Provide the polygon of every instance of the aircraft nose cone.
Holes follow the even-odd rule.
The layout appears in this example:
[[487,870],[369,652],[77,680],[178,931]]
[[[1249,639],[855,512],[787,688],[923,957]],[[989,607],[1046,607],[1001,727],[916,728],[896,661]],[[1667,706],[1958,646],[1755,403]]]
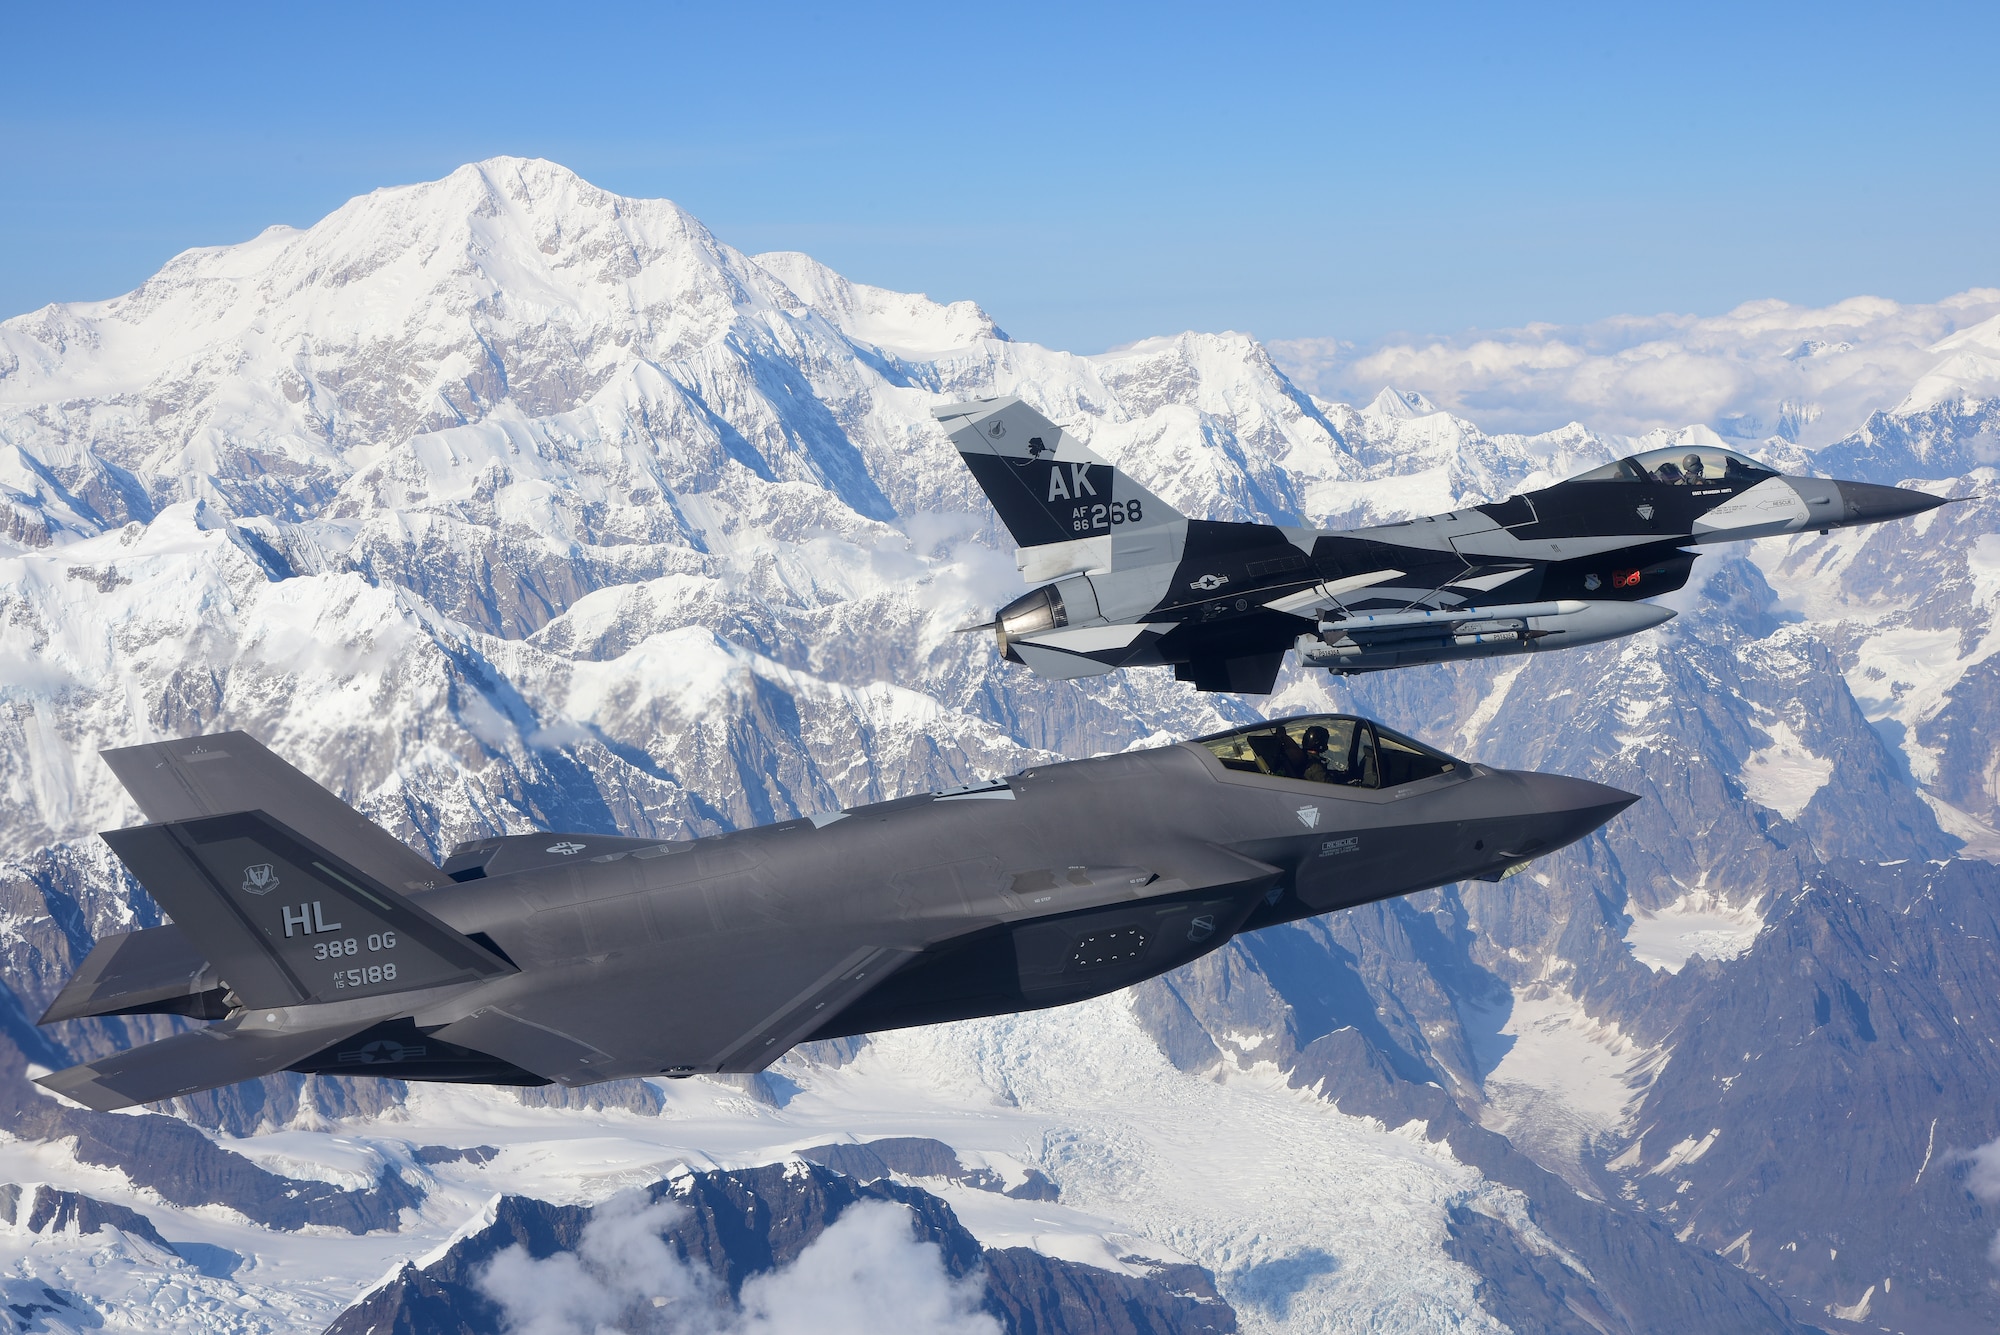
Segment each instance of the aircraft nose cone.
[[1945,504],[1947,499],[1910,489],[1845,480],[1834,483],[1842,497],[1845,523],[1857,525],[1882,522],[1923,513]]
[[1585,780],[1554,774],[1527,772],[1517,774],[1527,792],[1532,825],[1545,851],[1552,851],[1587,836],[1640,799],[1629,792]]

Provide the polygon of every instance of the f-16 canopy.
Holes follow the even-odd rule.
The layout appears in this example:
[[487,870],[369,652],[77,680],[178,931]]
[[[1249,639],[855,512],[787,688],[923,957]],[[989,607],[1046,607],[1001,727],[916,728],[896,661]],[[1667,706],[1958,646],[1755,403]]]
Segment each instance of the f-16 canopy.
[[1649,481],[1692,486],[1715,482],[1745,483],[1777,476],[1774,470],[1743,455],[1727,450],[1702,447],[1665,447],[1633,456],[1629,456],[1572,478],[1576,482],[1601,481]]

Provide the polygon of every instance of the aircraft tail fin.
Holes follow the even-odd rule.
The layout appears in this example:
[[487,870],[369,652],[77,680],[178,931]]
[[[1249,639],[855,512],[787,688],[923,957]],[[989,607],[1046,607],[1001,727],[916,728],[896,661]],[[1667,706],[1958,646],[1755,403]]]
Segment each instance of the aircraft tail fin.
[[1015,396],[936,406],[932,409],[1018,545],[1024,549],[1099,541],[1104,548],[1098,568],[1112,568],[1115,539],[1160,530],[1183,520],[1184,516]]
[[437,867],[246,733],[231,731],[102,751],[102,757],[151,822],[166,823],[258,809],[321,847],[338,849],[347,861],[383,884],[401,890],[422,890],[445,882]]
[[210,963],[243,1005],[254,1008],[329,1002],[440,986],[513,972],[513,965],[452,928],[350,860],[344,845],[339,853],[257,809],[105,832],[101,836]]

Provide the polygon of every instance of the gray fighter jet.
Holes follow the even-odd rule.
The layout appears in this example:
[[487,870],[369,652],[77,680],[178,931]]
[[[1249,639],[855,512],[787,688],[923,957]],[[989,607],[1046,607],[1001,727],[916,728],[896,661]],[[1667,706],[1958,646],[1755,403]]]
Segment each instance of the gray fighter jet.
[[1586,645],[1634,633],[1672,618],[1672,610],[1639,602],[1684,586],[1698,545],[1875,523],[1929,511],[1947,501],[1924,493],[1873,484],[1781,475],[1739,454],[1709,447],[1672,447],[1616,461],[1546,489],[1423,519],[1345,532],[1188,519],[1018,399],[1000,397],[933,408],[1014,539],[1024,579],[1041,585],[1008,605],[984,628],[996,631],[1004,656],[1052,679],[1094,676],[1131,666],[1168,665],[1199,690],[1268,694],[1290,649],[1306,664],[1341,674]]
[[152,823],[102,835],[173,922],[102,939],[40,1021],[164,1012],[214,1023],[41,1078],[46,1087],[103,1111],[161,1100],[283,1070],[477,1083],[586,1085],[614,1078],[758,1071],[799,1042],[1065,1004],[1127,986],[1188,962],[1243,932],[1469,878],[1496,879],[1593,831],[1637,798],[1589,781],[1468,764],[1357,717],[1320,716],[1265,723],[1186,743],[1043,767],[996,781],[684,842],[571,833],[515,835],[460,845],[439,869],[240,731],[108,751],[103,756]]

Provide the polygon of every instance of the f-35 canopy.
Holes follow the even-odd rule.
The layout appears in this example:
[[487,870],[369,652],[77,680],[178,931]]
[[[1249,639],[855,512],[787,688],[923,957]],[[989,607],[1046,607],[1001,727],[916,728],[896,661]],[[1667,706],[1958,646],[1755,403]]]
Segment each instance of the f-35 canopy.
[[1195,743],[1213,753],[1225,768],[1235,771],[1369,789],[1395,787],[1444,774],[1468,772],[1464,762],[1360,717],[1342,715],[1302,716],[1262,723],[1196,739]]

